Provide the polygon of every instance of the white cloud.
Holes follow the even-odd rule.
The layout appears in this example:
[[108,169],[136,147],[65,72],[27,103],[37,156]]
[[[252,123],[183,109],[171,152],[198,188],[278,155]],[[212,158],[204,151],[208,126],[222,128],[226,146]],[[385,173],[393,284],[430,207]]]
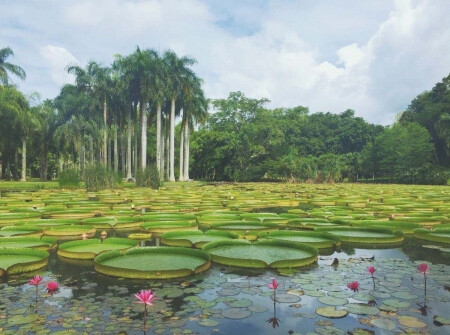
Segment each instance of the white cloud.
[[25,6],[19,2],[6,6],[0,2],[0,45],[11,45],[16,55],[14,61],[25,68],[28,78],[22,85],[24,89],[41,91],[45,97],[54,97],[63,83],[72,80],[64,69],[69,64],[79,60],[82,65],[92,58],[106,65],[112,61],[114,53],[129,54],[138,44],[142,48],[154,48],[161,51],[171,48],[181,55],[190,55],[198,60],[195,70],[205,81],[205,90],[208,97],[225,98],[232,91],[241,90],[248,96],[257,98],[266,97],[272,100],[271,107],[301,105],[309,107],[312,112],[325,111],[339,113],[348,108],[354,108],[357,114],[373,122],[391,123],[416,95],[431,87],[450,72],[450,21],[446,16],[450,8],[448,0],[403,0],[393,2],[389,0],[332,2],[283,0],[258,2],[240,0],[223,2],[219,0],[153,0],[147,1],[99,0],[95,2],[84,0],[69,0],[50,4],[31,2]]
[[56,85],[61,86],[67,83],[73,83],[74,80],[73,75],[67,73],[66,67],[70,64],[79,64],[79,61],[67,50],[63,47],[59,47],[51,45],[46,46],[41,48],[40,51],[41,56],[47,61],[50,72],[51,77],[53,81]]

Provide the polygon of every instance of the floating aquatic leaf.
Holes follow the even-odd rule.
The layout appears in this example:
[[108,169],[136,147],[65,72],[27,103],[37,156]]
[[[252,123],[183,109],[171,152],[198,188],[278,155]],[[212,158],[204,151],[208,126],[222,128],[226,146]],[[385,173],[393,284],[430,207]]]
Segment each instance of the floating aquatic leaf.
[[348,300],[343,298],[338,298],[329,296],[319,297],[319,302],[320,302],[324,304],[335,306],[340,306],[344,305],[348,303]]
[[444,316],[435,315],[433,318],[435,324],[439,326],[448,325],[450,325],[450,318],[442,317]]
[[252,305],[253,303],[251,300],[243,298],[244,299],[239,299],[234,301],[226,302],[227,305],[231,307],[242,308],[247,307]]
[[400,301],[396,299],[387,299],[382,302],[386,305],[391,306],[396,308],[405,309],[409,307],[410,307],[411,303],[407,301]]
[[401,291],[397,291],[399,292],[394,292],[392,295],[393,297],[401,299],[408,299],[406,300],[418,299],[418,296],[410,293],[411,292]]
[[316,308],[315,312],[319,315],[322,316],[330,318],[340,318],[345,317],[348,313],[348,311],[341,309],[343,310],[337,310],[336,307],[328,306],[326,307],[322,307]]
[[361,315],[375,315],[379,314],[380,310],[376,307],[367,305],[365,304],[351,303],[344,306],[345,308],[349,313]]
[[34,314],[29,314],[24,316],[22,315],[16,315],[8,318],[7,322],[8,324],[8,326],[13,326],[22,325],[35,322],[36,321],[40,318],[39,317],[37,314],[33,313]]
[[369,322],[373,325],[379,328],[385,329],[388,330],[394,330],[396,327],[395,323],[389,319],[384,319],[386,318],[381,319],[373,319]]
[[[301,298],[297,296],[290,294],[285,294],[281,293],[276,295],[276,301],[280,303],[295,303],[301,301]],[[274,298],[272,294],[272,299]]]
[[414,328],[425,328],[426,326],[426,324],[418,319],[414,317],[410,316],[399,316],[398,319],[399,323],[404,326]]
[[229,308],[222,311],[222,316],[229,319],[243,319],[251,316],[252,314],[252,312],[246,309],[242,308]]
[[200,321],[197,323],[201,326],[206,327],[216,327],[221,323],[215,320],[209,319],[204,319]]

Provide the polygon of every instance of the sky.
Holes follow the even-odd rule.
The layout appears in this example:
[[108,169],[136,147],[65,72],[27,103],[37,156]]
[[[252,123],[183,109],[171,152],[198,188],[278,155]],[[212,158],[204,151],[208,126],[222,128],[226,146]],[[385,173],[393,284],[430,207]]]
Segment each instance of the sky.
[[106,65],[111,64],[116,54],[129,55],[138,45],[142,49],[151,48],[161,51],[172,49],[180,56],[191,56],[199,62],[192,68],[204,81],[204,92],[209,99],[226,98],[232,91],[242,91],[248,98],[269,98],[268,108],[303,106],[309,107],[311,113],[320,112],[340,113],[349,108],[369,122],[386,125],[393,123],[415,96],[432,87],[450,73],[450,1],[446,0],[169,0],[128,1],[121,0],[0,0],[0,48],[9,46],[16,54],[7,61],[21,66],[27,73],[27,80],[12,79],[24,93],[40,92],[42,99],[54,98],[65,83],[73,83],[74,78],[65,69],[67,65],[77,64],[83,66],[91,59]]

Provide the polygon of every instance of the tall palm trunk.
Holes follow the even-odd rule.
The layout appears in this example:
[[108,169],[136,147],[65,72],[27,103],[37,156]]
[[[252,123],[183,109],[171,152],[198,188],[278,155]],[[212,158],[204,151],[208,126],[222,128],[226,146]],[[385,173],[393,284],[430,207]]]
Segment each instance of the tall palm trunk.
[[166,136],[165,134],[166,142],[166,146],[165,144],[166,150],[165,148],[166,165],[165,180],[169,180],[170,170],[170,128],[168,120],[167,119],[166,126]]
[[162,124],[161,135],[161,140],[160,138],[161,144],[161,151],[160,174],[160,178],[161,180],[165,180],[165,166],[166,162],[165,157],[165,135],[164,137],[165,132],[165,128]]
[[190,179],[189,176],[189,154],[190,146],[189,148],[190,140],[190,135],[189,124],[187,123],[185,127],[184,137],[185,136],[184,142],[185,144],[184,152],[185,150],[184,157],[184,180],[187,181]]
[[184,129],[185,125],[184,116],[183,118],[180,131],[180,140],[179,159],[179,181],[184,181]]
[[89,135],[89,150],[90,160],[90,164],[92,165],[94,161],[94,152],[93,143],[93,139],[92,135]]
[[21,181],[26,181],[26,154],[27,156],[26,147],[26,136],[23,136],[22,139],[22,168],[21,177]]
[[132,174],[131,155],[132,153],[131,142],[132,123],[131,118],[131,106],[128,106],[127,115],[128,126],[127,133],[127,166],[126,170],[127,176],[127,180],[128,180],[132,178]]
[[156,128],[157,132],[156,137],[156,165],[159,173],[161,176],[161,105],[158,101],[156,114]]
[[117,124],[115,120],[114,123],[114,171],[117,172],[118,172],[119,163],[118,144],[118,133]]
[[170,166],[169,173],[170,171],[169,177],[169,181],[175,181],[174,168],[174,162],[175,142],[175,98],[173,97],[171,101],[171,105],[170,124]]
[[105,99],[103,109],[104,125],[103,152],[103,160],[104,166],[107,166],[107,108],[106,97]]
[[121,130],[120,133],[120,157],[121,161],[120,170],[122,171],[122,175],[125,175],[125,171],[126,161],[125,162],[126,156],[125,138],[125,134],[122,127],[119,129]]
[[140,166],[142,170],[145,169],[146,165],[147,151],[147,114],[145,108],[146,103],[145,103],[142,98],[140,102],[141,124],[141,166]]

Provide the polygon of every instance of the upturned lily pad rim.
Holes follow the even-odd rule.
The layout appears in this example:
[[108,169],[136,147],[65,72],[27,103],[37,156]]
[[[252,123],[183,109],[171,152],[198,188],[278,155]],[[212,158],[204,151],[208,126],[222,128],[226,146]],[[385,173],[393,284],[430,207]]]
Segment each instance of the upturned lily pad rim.
[[[89,246],[101,244],[106,245],[120,245],[124,247],[119,250],[128,249],[137,246],[138,242],[135,240],[124,238],[108,238],[104,240],[98,239],[94,239],[78,240],[61,243],[58,248],[57,254],[63,257],[75,259],[94,259],[97,255],[106,251],[97,252],[89,251]],[[69,249],[79,246],[86,246],[86,251],[74,251]]]
[[[207,237],[210,236],[224,237],[224,239],[237,239],[238,235],[234,233],[226,231],[213,230],[209,230],[205,232],[198,230],[190,230],[186,231],[180,231],[168,232],[161,235],[161,242],[166,245],[172,246],[187,247],[194,247],[201,248],[205,244],[210,242]],[[204,236],[206,240],[202,241],[193,242],[188,238],[191,236]]]
[[297,243],[302,243],[311,245],[319,249],[328,248],[332,248],[336,246],[341,246],[341,241],[339,237],[325,232],[307,231],[283,230],[273,231],[265,233],[263,232],[258,234],[258,238],[262,238],[277,239],[277,237],[281,236],[285,237],[294,236],[317,237],[322,238],[329,240],[330,241],[308,242],[291,241]]
[[444,228],[440,229],[436,229],[432,231],[429,230],[424,228],[419,228],[414,230],[414,237],[418,239],[429,241],[442,243],[446,244],[450,244],[450,239],[448,236],[450,232],[450,229]]
[[[211,256],[207,253],[201,250],[189,248],[175,247],[136,247],[121,251],[110,251],[101,254],[94,258],[95,266],[95,270],[104,274],[119,277],[139,279],[168,279],[184,277],[200,273],[207,270],[211,264]],[[128,255],[135,255],[138,254],[161,255],[173,255],[177,257],[182,257],[186,255],[196,257],[202,260],[202,264],[193,269],[184,268],[169,270],[153,269],[155,270],[142,270],[114,267],[102,264],[104,262],[110,259],[118,257],[125,257]]]
[[[38,245],[34,246],[27,247],[25,248],[29,248],[47,250],[55,248],[57,244],[57,239],[52,237],[46,236],[13,236],[11,237],[0,237],[0,249],[3,248],[11,248],[7,246],[8,241],[9,242],[18,242],[16,243],[24,242],[35,243]],[[2,246],[1,242],[6,242],[6,246]]]
[[[404,236],[403,232],[399,231],[394,231],[389,229],[372,227],[368,228],[362,227],[344,227],[340,226],[338,227],[319,227],[315,228],[316,231],[325,232],[335,235],[339,236],[339,237],[343,243],[375,244],[392,243],[396,243],[404,241]],[[351,231],[364,233],[365,232],[369,233],[368,236],[345,236],[338,233],[340,231]],[[370,232],[390,235],[388,236],[384,236],[378,237],[374,236],[370,236]]]
[[[269,239],[259,240],[253,243],[247,240],[238,239],[236,240],[230,240],[216,241],[205,244],[202,249],[203,250],[211,254],[212,261],[221,264],[240,267],[257,268],[292,268],[304,266],[311,264],[317,261],[318,255],[318,250],[315,248],[309,245],[293,242],[281,240]],[[215,255],[211,252],[216,248],[227,246],[241,246],[246,245],[251,246],[255,245],[260,246],[277,246],[281,248],[290,248],[310,253],[310,257],[286,260],[278,260],[268,264],[264,261],[255,257],[251,259],[247,258],[242,258],[238,255],[235,257],[228,257]]]
[[275,223],[266,223],[258,221],[234,221],[232,222],[223,222],[215,224],[213,226],[215,230],[220,230],[240,233],[244,232],[249,229],[243,228],[239,228],[239,226],[251,226],[257,229],[252,229],[249,232],[253,233],[262,231],[273,230],[279,230],[279,225]]
[[48,262],[49,252],[42,250],[35,249],[29,248],[0,248],[0,255],[5,255],[9,256],[14,257],[14,255],[21,255],[37,257],[39,260],[28,262],[20,262],[10,265],[7,269],[0,268],[0,277],[6,274],[11,275],[29,272],[37,270],[42,268],[46,266]]
[[94,227],[85,225],[64,225],[62,226],[58,226],[46,228],[43,231],[45,235],[54,236],[76,236],[85,233],[89,235],[95,234],[96,229]]

